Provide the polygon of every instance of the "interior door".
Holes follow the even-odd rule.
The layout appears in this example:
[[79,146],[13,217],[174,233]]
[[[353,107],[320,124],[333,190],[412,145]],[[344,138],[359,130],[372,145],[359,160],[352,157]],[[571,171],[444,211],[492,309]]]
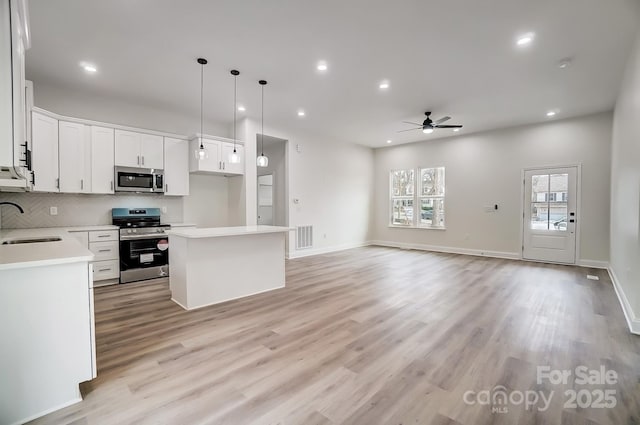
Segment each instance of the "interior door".
[[577,199],[577,167],[566,167],[564,168],[547,168],[526,170],[524,174],[524,204],[523,259],[573,264],[576,260]]

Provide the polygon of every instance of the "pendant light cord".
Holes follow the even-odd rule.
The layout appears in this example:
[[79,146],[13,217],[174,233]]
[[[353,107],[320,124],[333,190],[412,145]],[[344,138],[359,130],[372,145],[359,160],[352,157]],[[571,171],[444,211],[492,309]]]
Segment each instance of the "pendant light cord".
[[204,149],[203,142],[203,74],[204,64],[201,64],[201,97],[200,101],[201,106],[201,110],[200,125],[201,129],[200,136],[200,149]]
[[264,156],[264,85],[262,85],[262,108],[261,129],[261,156]]
[[234,110],[233,119],[234,127],[233,132],[234,144],[234,148],[233,152],[236,153],[236,131],[237,123],[236,125],[237,107],[237,75],[234,75]]

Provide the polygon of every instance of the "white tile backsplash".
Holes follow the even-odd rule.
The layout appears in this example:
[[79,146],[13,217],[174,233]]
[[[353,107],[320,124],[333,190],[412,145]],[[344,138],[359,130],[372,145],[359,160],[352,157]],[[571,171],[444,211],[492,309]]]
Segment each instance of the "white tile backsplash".
[[[167,212],[162,214],[162,222],[183,222],[183,199],[179,197],[166,197],[162,195],[132,195],[126,194],[104,195],[59,194],[53,193],[0,193],[0,201],[8,201],[18,203],[26,212],[21,215],[18,210],[11,206],[0,206],[1,228],[15,228],[54,227],[111,224],[111,209],[115,207],[129,207],[133,208],[142,207],[166,207]],[[50,207],[57,207],[57,216],[50,215]]]

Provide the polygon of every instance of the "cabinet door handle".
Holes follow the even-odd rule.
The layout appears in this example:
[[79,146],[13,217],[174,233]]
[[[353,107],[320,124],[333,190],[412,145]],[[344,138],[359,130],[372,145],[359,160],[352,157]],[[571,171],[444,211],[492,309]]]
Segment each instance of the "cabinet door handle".
[[97,270],[100,272],[111,271],[111,268],[104,268],[102,269]]
[[137,165],[140,165],[140,157],[138,154],[137,159]]
[[99,235],[96,237],[101,238],[109,237],[111,235]]
[[111,252],[111,249],[100,249],[102,250],[98,250],[98,252]]
[[225,162],[222,162],[222,169],[225,170],[226,164]]
[[110,190],[113,191],[114,189],[114,183],[112,180],[110,183]]
[[60,187],[60,179],[58,178],[56,178],[56,188],[59,189]]
[[142,157],[142,165],[144,165],[144,154]]
[[84,182],[82,178],[81,181],[81,190],[84,190]]
[[165,192],[168,192],[168,184],[165,184]]

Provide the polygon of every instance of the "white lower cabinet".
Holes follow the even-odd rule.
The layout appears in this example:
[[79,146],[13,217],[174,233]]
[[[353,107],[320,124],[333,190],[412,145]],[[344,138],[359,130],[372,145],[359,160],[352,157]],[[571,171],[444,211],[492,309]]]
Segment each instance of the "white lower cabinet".
[[119,234],[118,230],[107,230],[99,231],[81,231],[77,232],[71,231],[70,235],[77,239],[95,255],[94,259],[91,263],[93,266],[93,279],[95,286],[99,286],[111,284],[119,282]]

